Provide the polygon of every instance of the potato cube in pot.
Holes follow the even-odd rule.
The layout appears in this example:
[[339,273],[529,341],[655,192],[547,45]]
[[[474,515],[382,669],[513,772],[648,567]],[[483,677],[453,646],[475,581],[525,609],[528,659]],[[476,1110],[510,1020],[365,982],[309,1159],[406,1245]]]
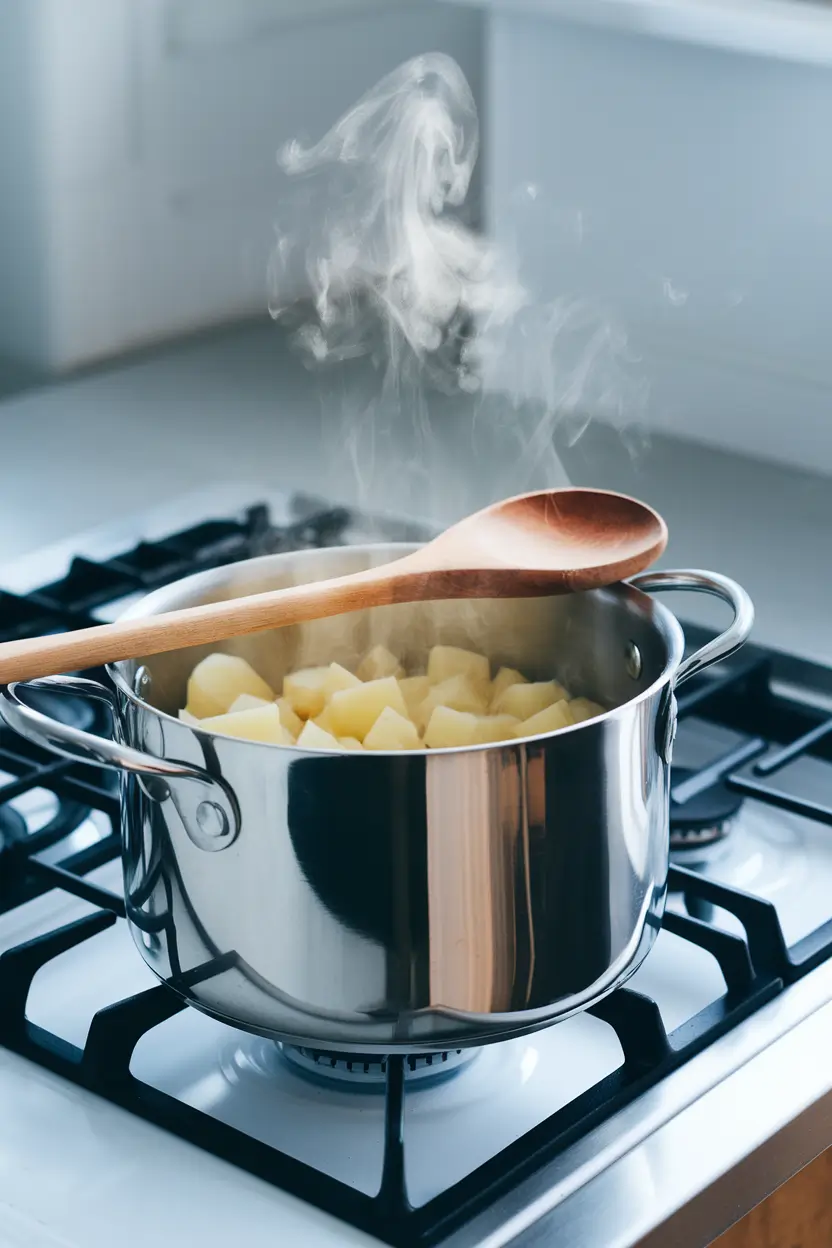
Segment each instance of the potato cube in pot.
[[201,720],[199,727],[204,730],[242,739],[283,745],[294,743],[291,735],[281,722],[279,710],[274,701],[265,705]]
[[466,675],[456,674],[434,685],[421,705],[414,712],[414,717],[417,723],[427,723],[434,709],[439,706],[447,706],[454,710],[485,716],[487,709],[487,696],[483,691],[483,685],[475,685]]
[[512,715],[522,721],[527,719],[555,703],[568,698],[566,691],[555,681],[514,684],[503,691],[491,708],[494,713]]
[[414,676],[410,677],[399,678],[399,683],[404,700],[411,716],[423,701],[430,691],[431,686],[427,676]]
[[596,717],[605,713],[604,707],[586,698],[580,697],[574,699],[569,702],[569,710],[574,722],[581,722]]
[[319,715],[315,716],[313,722],[326,731],[336,736],[331,717],[331,713],[329,705],[325,705]]
[[404,670],[399,661],[385,646],[379,644],[372,647],[370,651],[364,656],[357,668],[357,676],[363,681],[368,682],[392,676],[398,678],[404,676]]
[[467,712],[460,712],[445,706],[437,706],[432,713],[425,732],[425,744],[430,748],[447,748],[472,746],[477,744],[478,716]]
[[548,734],[564,727],[571,726],[574,722],[570,714],[570,709],[565,699],[560,701],[538,712],[515,727],[514,735],[519,738]]
[[285,676],[283,684],[283,695],[297,715],[302,719],[312,719],[321,712],[327,700],[326,683],[330,676],[330,667],[312,667],[298,670]]
[[493,706],[504,691],[513,685],[528,683],[527,678],[517,670],[504,667],[501,667],[493,681],[491,689],[491,702]]
[[364,739],[364,748],[368,750],[392,750],[419,749],[423,746],[415,727],[410,719],[404,717],[388,705],[382,711]]
[[216,652],[204,659],[195,667],[188,681],[186,709],[197,718],[215,717],[228,711],[240,694],[248,694],[270,701],[274,699],[274,691],[254,670],[247,661],[237,656]]
[[352,737],[343,737],[338,740],[340,745],[344,750],[351,751],[361,751],[365,748],[360,741]]
[[476,652],[457,647],[444,645],[436,645],[431,649],[428,661],[427,674],[431,684],[438,684],[456,676],[465,676],[475,685],[485,685],[490,679],[490,663],[486,657]]
[[281,721],[295,739],[303,729],[303,722],[293,709],[291,705],[286,698],[281,697],[277,701],[277,705],[279,710]]
[[362,682],[358,677],[336,662],[330,665],[324,684],[325,699],[331,698],[332,694],[342,689],[358,687]]
[[259,706],[270,705],[271,701],[251,694],[241,694],[231,705],[228,710],[232,713],[252,709]]
[[477,744],[484,744],[510,741],[514,735],[514,731],[519,722],[514,716],[504,715],[486,715],[478,717],[476,740]]
[[363,741],[385,707],[391,707],[404,718],[408,718],[407,708],[397,679],[391,676],[364,683],[356,688],[341,690],[333,694],[328,706],[329,720],[337,736],[351,736]]
[[340,742],[331,734],[310,720],[304,726],[297,740],[297,745],[307,749],[333,751],[341,751]]

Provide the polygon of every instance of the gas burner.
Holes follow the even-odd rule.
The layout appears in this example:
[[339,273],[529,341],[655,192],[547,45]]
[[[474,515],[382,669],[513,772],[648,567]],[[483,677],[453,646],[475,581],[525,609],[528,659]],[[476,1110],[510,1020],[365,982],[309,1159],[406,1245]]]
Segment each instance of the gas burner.
[[27,827],[26,822],[22,815],[9,804],[0,806],[0,854],[10,849],[16,844],[24,840],[27,835]]
[[732,791],[723,783],[719,781],[682,803],[675,802],[672,795],[674,789],[695,774],[687,768],[673,767],[671,782],[670,821],[670,848],[672,852],[683,851],[687,859],[688,851],[698,851],[721,843],[730,834],[743,803],[742,796]]
[[[364,1089],[385,1087],[388,1064],[387,1056],[382,1054],[348,1054],[282,1044],[280,1048],[286,1061],[306,1075]],[[405,1058],[405,1078],[408,1086],[429,1084],[467,1066],[478,1054],[478,1049],[472,1048],[410,1055]]]

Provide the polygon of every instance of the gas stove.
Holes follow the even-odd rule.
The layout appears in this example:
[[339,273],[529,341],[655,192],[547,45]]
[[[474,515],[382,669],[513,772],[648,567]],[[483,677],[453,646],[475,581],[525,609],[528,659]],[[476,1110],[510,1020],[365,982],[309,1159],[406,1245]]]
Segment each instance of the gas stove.
[[[119,795],[111,774],[55,759],[0,727],[0,1098],[22,1133],[0,1140],[0,1231],[5,1207],[20,1243],[97,1245],[111,1242],[114,1221],[91,1206],[82,1225],[51,1197],[39,1203],[30,1180],[39,1171],[61,1186],[90,1147],[81,1123],[95,1136],[94,1188],[122,1187],[121,1165],[102,1161],[110,1148],[122,1150],[133,1204],[154,1165],[146,1150],[165,1152],[179,1180],[167,1194],[168,1223],[145,1210],[133,1240],[119,1209],[119,1234],[124,1243],[224,1241],[229,1226],[211,1206],[216,1183],[239,1234],[243,1218],[249,1243],[385,1243],[395,1246],[529,1243],[636,1244],[695,1201],[650,1156],[650,1144],[773,1045],[832,1000],[832,672],[753,645],[683,690],[672,783],[672,858],[668,909],[653,951],[628,985],[585,1013],[536,1034],[477,1049],[387,1059],[290,1048],[234,1030],[187,1007],[138,958],[126,928],[119,854]],[[0,571],[0,640],[114,618],[134,596],[191,572],[269,551],[368,540],[422,540],[430,528],[405,518],[370,517],[305,497],[229,495],[187,499],[169,510],[77,539]],[[714,1213],[706,1234],[692,1218],[663,1242],[705,1244],[730,1218]],[[741,1124],[715,1119],[711,1124],[713,1164]],[[617,1208],[591,1207],[602,1178],[617,1197]],[[48,1101],[53,1115],[38,1134],[32,1121]],[[700,629],[686,629],[692,647],[705,639]],[[689,1127],[691,1157],[703,1144]],[[63,1121],[63,1161],[54,1155]],[[93,727],[94,710],[73,710]]]

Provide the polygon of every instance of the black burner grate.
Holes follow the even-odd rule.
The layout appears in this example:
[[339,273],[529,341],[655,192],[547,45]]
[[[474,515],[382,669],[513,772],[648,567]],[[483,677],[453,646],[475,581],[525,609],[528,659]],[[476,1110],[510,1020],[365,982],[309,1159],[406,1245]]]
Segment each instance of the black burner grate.
[[[118,922],[126,913],[123,899],[87,879],[89,872],[118,856],[118,798],[110,775],[49,756],[0,727],[0,913],[55,887],[95,905],[93,914],[7,951],[0,958],[0,1043],[142,1117],[396,1246],[430,1245],[705,1048],[832,954],[832,920],[789,948],[772,903],[676,866],[671,868],[669,886],[683,896],[688,914],[668,909],[663,928],[710,953],[722,970],[727,992],[673,1032],[667,1033],[657,1003],[623,987],[589,1011],[615,1030],[625,1059],[618,1069],[440,1195],[414,1210],[409,1204],[404,1177],[403,1114],[406,1058],[391,1057],[386,1065],[385,1142],[382,1183],[377,1197],[367,1196],[138,1080],[130,1071],[131,1054],[144,1034],[187,1007],[163,984],[97,1012],[82,1050],[27,1020],[26,1005],[33,977],[47,962]],[[748,646],[741,654],[690,685],[680,699],[680,717],[695,715],[741,734],[742,744],[701,770],[687,771],[674,788],[674,800],[681,805],[718,785],[832,826],[832,808],[778,780],[790,765],[806,757],[832,762],[832,719],[806,702],[777,691],[773,681],[782,657]],[[88,624],[97,607],[201,569],[276,549],[331,544],[341,540],[350,520],[345,511],[315,513],[291,528],[273,529],[266,509],[258,506],[239,519],[211,521],[159,542],[142,544],[105,564],[76,559],[65,579],[28,596],[0,595],[0,639],[29,635],[45,627],[72,628]],[[56,814],[35,832],[12,803],[33,790],[44,790],[57,800]],[[91,811],[97,812],[106,829],[95,843],[73,851],[70,834]],[[729,912],[742,925],[742,937],[703,919],[711,906]],[[811,669],[819,685],[832,686],[829,672]],[[208,965],[201,971],[206,978],[223,968]],[[700,630],[690,629],[691,640],[701,644]],[[37,857],[48,848],[50,861]]]

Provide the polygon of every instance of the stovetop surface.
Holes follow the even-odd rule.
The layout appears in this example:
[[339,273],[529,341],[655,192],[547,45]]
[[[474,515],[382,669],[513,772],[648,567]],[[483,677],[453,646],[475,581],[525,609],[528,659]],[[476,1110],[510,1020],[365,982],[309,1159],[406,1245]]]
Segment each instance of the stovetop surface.
[[[43,1144],[63,1118],[74,1136],[83,1120],[95,1137],[105,1101],[124,1108],[117,1134],[145,1142],[146,1119],[165,1129],[152,1146],[163,1155],[176,1135],[202,1151],[180,1156],[181,1178],[192,1166],[241,1198],[250,1198],[255,1174],[280,1196],[281,1217],[328,1242],[365,1242],[365,1233],[390,1243],[481,1242],[498,1206],[529,1212],[535,1180],[553,1166],[569,1179],[568,1159],[603,1133],[623,1151],[628,1123],[691,1066],[710,1053],[713,1080],[726,1044],[735,1043],[727,1070],[737,1067],[744,1020],[768,1018],[767,1007],[832,955],[832,854],[827,843],[832,819],[832,722],[828,718],[828,674],[751,647],[685,692],[674,763],[689,787],[723,784],[744,802],[725,840],[681,851],[671,874],[668,913],[652,954],[626,986],[594,1010],[533,1035],[487,1047],[455,1071],[415,1082],[402,1065],[403,1103],[397,1110],[392,1062],[386,1086],[350,1085],[298,1070],[273,1043],[246,1035],[179,1005],[139,959],[124,922],[113,782],[105,773],[48,758],[0,728],[0,1025],[0,1084],[28,1124],[19,1153],[61,1185],[61,1163]],[[428,532],[413,521],[371,520],[307,499],[272,498],[246,509],[233,495],[200,500],[20,562],[0,574],[0,637],[113,617],[136,594],[202,566],[295,545],[378,539],[418,540]],[[131,1148],[131,1159],[102,1173],[103,1188],[147,1181]],[[221,1220],[192,1198],[189,1216],[203,1219],[207,1243],[220,1234]],[[59,1102],[36,1132],[41,1095],[48,1086]],[[104,1222],[82,1236],[42,1242],[104,1243]],[[26,1186],[5,1192],[0,1150],[0,1197],[13,1211]],[[515,1232],[505,1223],[494,1243],[511,1242]],[[235,1163],[218,1170],[211,1153]],[[404,1146],[395,1137],[399,1110]]]

